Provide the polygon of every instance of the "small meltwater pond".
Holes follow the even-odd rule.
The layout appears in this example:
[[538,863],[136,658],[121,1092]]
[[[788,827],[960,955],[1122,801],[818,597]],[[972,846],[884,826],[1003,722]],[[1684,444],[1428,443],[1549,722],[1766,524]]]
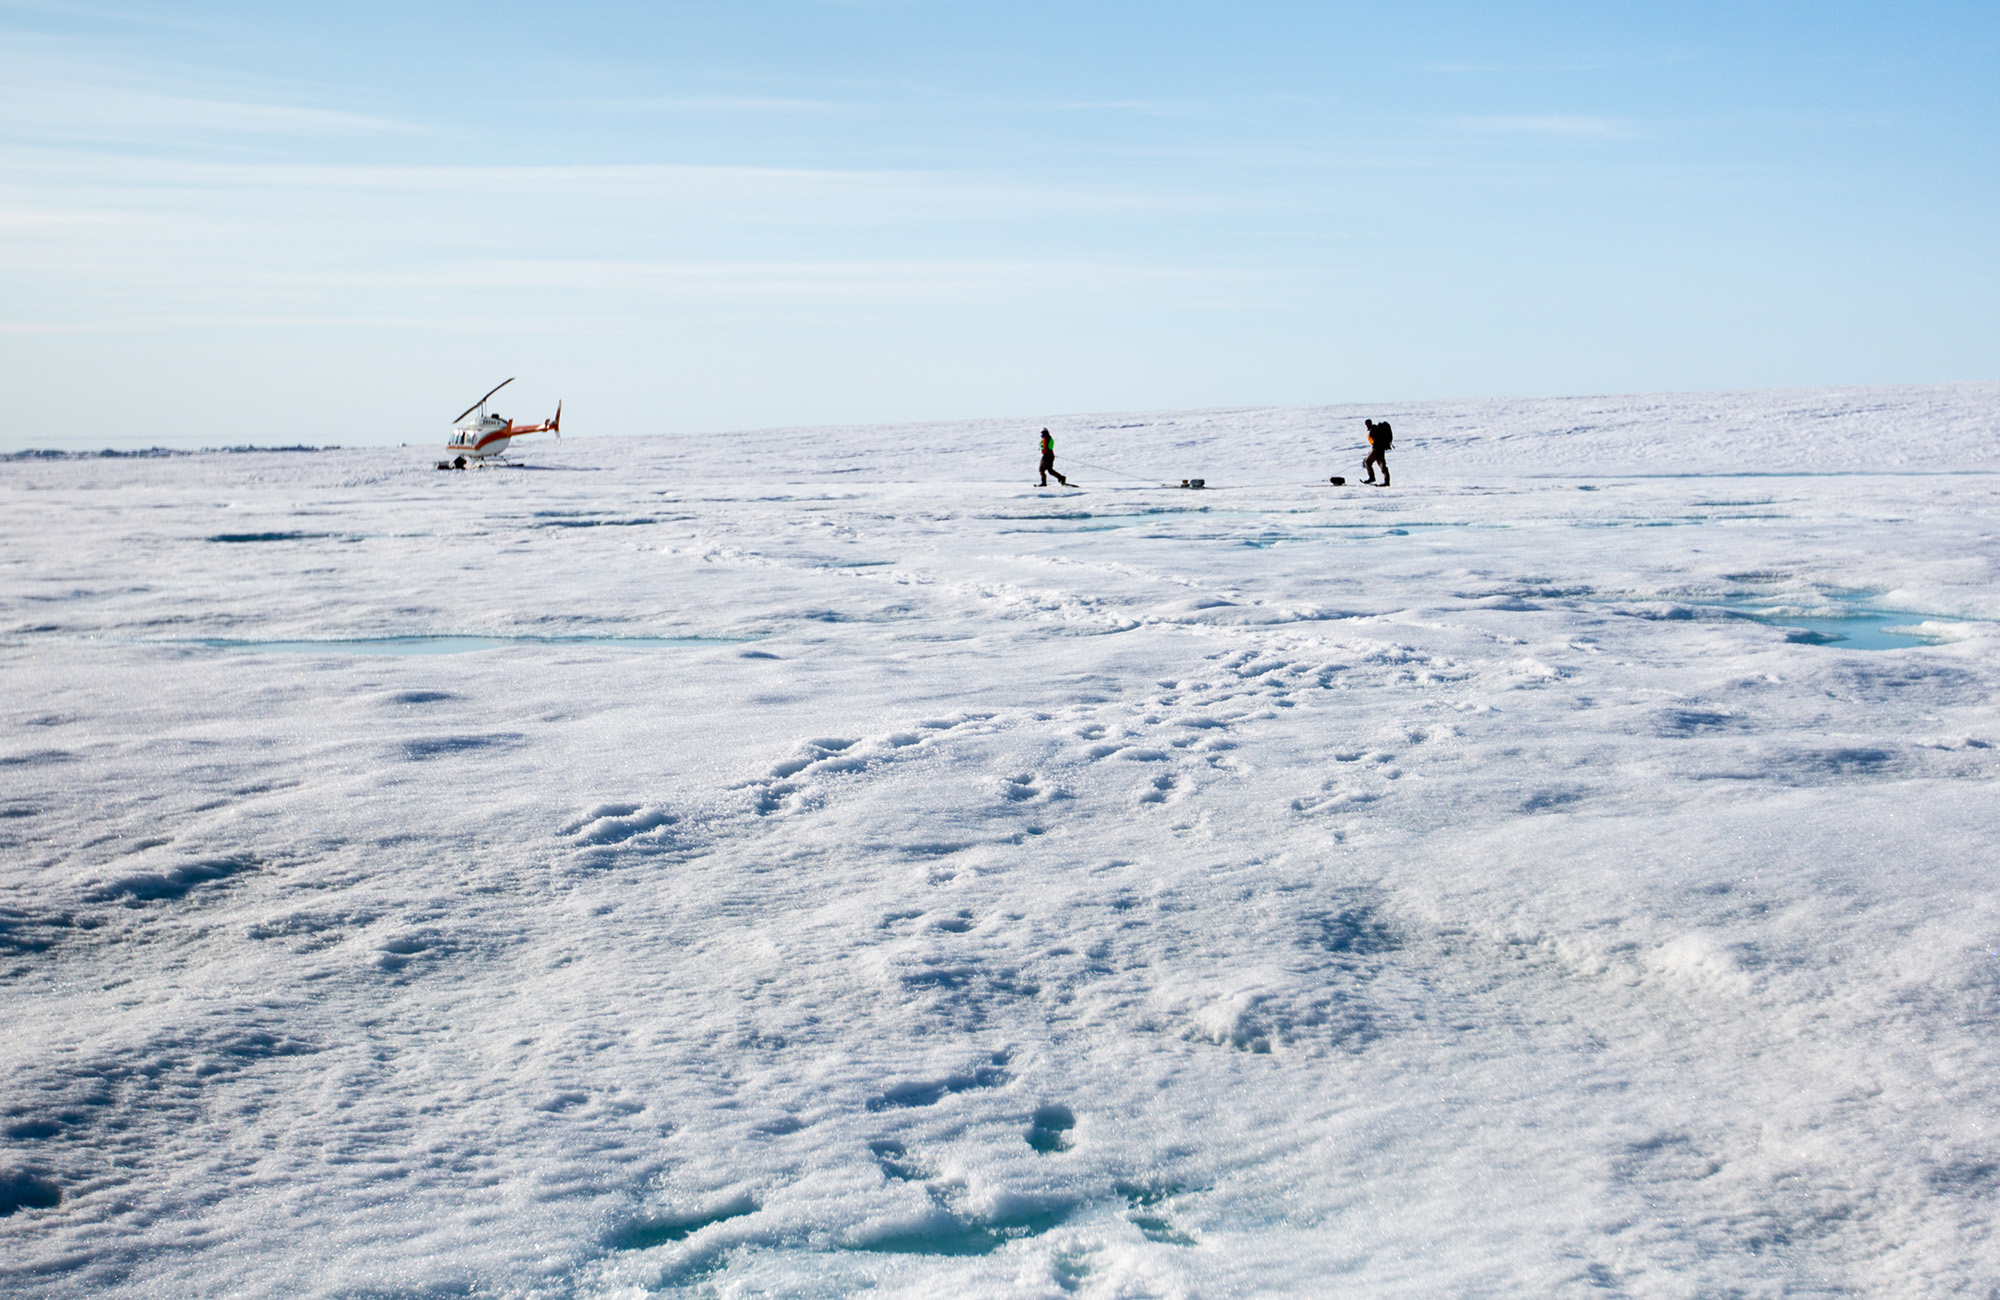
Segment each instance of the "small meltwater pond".
[[1914,646],[1940,644],[1946,639],[1918,626],[1924,619],[1913,620],[1910,615],[1869,611],[1841,617],[1823,618],[1800,618],[1777,616],[1760,619],[1786,628],[1788,641],[1801,644],[1830,645],[1859,650],[1880,650],[1909,648]]
[[1792,607],[1740,600],[1727,600],[1698,606],[1785,629],[1788,642],[1862,650],[1886,650],[1938,644],[1945,640],[1932,625],[1962,621],[1945,616],[1885,610],[1864,606],[1846,606],[1837,613],[1799,613]]
[[502,637],[466,636],[400,636],[337,640],[245,640],[212,638],[172,643],[213,649],[275,653],[342,654],[402,656],[447,655],[501,649],[595,647],[626,650],[688,649],[747,643],[752,638],[575,636],[561,637],[524,636]]

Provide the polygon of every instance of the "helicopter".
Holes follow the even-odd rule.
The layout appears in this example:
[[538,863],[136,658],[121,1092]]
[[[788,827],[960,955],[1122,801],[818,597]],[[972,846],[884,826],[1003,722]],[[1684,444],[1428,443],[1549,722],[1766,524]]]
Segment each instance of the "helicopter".
[[560,428],[561,404],[559,400],[554,416],[542,423],[519,425],[499,414],[487,414],[486,405],[491,396],[515,380],[512,376],[489,391],[453,421],[454,432],[445,447],[452,458],[438,462],[437,469],[464,469],[473,464],[511,464],[507,457],[512,439],[527,434],[547,431],[555,434],[561,440]]

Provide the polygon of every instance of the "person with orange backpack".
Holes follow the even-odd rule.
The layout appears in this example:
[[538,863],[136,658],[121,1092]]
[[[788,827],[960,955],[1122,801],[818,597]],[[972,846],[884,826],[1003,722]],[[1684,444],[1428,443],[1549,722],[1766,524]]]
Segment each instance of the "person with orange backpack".
[[1393,437],[1390,423],[1365,419],[1370,452],[1363,463],[1367,483],[1375,486],[1374,469],[1378,464],[1383,472],[1379,486],[1390,486],[1390,474],[1386,459],[1386,453],[1391,447]]

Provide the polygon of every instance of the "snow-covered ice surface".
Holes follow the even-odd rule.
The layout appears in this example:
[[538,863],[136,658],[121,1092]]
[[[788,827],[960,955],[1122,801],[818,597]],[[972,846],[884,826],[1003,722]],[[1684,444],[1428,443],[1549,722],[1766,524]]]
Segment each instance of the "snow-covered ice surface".
[[[2000,884],[1994,827],[2000,754],[2000,385],[1148,415],[1056,425],[1081,493],[1027,487],[1037,425],[1011,422],[546,444],[519,470],[441,475],[421,449],[0,464],[0,565],[0,1290],[26,1296],[1088,1295],[1985,1296],[2000,1294]],[[1396,421],[1395,489],[1311,485],[1359,470],[1362,414]],[[1153,488],[1086,465],[1216,486],[1203,493]]]

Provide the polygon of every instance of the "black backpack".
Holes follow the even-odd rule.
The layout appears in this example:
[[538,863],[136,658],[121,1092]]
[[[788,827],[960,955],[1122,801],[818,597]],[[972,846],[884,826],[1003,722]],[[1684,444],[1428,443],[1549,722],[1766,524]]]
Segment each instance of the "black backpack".
[[1375,422],[1369,421],[1369,429],[1372,444],[1377,436],[1381,440],[1376,445],[1382,450],[1386,451],[1392,447],[1393,435],[1390,424],[1386,422]]

